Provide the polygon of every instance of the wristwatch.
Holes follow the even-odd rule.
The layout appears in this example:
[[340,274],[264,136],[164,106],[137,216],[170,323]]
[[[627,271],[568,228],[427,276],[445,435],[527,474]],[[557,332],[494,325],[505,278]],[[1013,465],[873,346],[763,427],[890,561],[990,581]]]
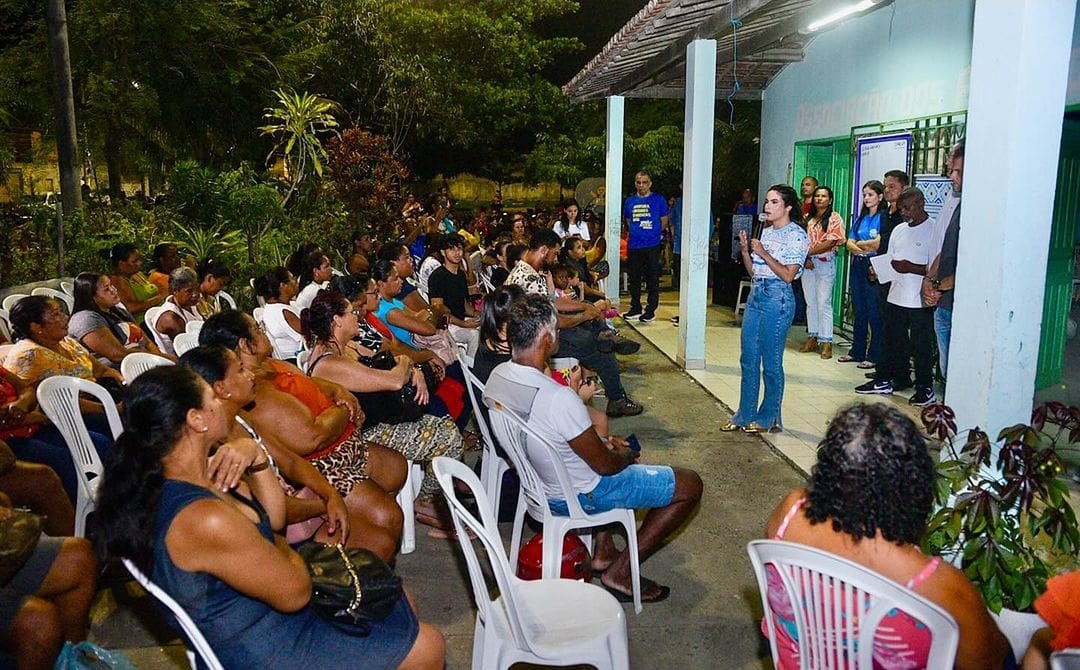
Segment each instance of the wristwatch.
[[941,280],[938,278],[930,278],[930,283],[933,289],[937,290],[940,288]]

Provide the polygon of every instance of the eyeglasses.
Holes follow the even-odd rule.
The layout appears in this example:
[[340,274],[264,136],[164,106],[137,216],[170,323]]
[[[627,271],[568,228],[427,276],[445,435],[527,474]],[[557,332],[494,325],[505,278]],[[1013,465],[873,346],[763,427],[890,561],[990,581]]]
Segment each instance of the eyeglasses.
[[256,327],[257,331],[261,333],[266,334],[267,331],[264,323],[260,321],[261,322],[256,322]]
[[376,290],[368,291],[364,292],[365,295],[372,296],[377,296],[379,293],[377,289]]

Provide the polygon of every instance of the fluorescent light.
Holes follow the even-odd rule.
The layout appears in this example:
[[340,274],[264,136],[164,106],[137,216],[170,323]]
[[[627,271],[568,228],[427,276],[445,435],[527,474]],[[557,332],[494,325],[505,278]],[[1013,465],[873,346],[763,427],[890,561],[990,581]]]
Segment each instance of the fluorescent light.
[[814,32],[827,25],[841,20],[853,14],[863,11],[872,7],[876,4],[877,0],[862,0],[862,1],[843,8],[823,18],[811,23],[805,28],[803,32]]

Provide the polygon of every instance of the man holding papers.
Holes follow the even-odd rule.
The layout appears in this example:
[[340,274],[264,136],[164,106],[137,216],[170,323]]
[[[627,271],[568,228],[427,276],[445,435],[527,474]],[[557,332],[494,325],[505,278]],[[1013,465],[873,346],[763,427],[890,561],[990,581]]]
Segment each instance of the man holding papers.
[[936,400],[932,384],[933,379],[932,340],[934,336],[933,309],[923,307],[921,295],[922,280],[931,261],[932,246],[935,231],[929,223],[923,194],[918,188],[908,187],[900,195],[898,206],[904,220],[892,232],[887,253],[874,257],[871,261],[880,283],[889,285],[884,317],[883,357],[872,380],[855,388],[858,394],[893,394],[895,378],[906,372],[908,352],[913,352],[916,393],[908,400],[912,405],[925,406]]

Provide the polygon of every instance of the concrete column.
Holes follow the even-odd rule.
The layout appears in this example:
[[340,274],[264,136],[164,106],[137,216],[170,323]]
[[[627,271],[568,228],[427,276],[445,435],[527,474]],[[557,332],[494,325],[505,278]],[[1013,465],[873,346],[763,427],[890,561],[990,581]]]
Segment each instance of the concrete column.
[[619,250],[621,235],[622,185],[624,142],[624,115],[625,101],[622,96],[609,96],[607,100],[607,123],[605,136],[606,152],[605,236],[607,247],[606,256],[610,269],[610,273],[605,283],[607,296],[614,303],[618,303],[621,271]]
[[962,212],[946,401],[956,410],[959,429],[981,426],[993,438],[1003,426],[1030,421],[1038,354],[1048,248],[1075,8],[1074,0],[977,0],[975,7]]
[[709,233],[712,216],[711,195],[713,155],[716,63],[716,40],[693,40],[687,46],[687,66],[684,132],[683,199],[682,215],[680,275],[682,280],[679,301],[680,322],[677,353],[677,362],[688,370],[705,369],[705,332],[708,271]]

